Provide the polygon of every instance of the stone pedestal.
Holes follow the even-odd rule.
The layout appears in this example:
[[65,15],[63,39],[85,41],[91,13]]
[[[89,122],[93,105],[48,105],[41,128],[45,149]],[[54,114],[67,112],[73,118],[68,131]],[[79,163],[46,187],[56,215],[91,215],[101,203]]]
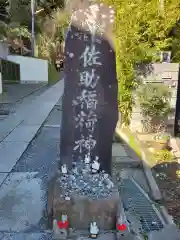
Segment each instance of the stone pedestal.
[[83,174],[76,173],[78,174],[69,174],[66,176],[58,175],[52,180],[49,191],[49,201],[48,203],[49,215],[52,211],[52,219],[61,220],[62,213],[63,214],[68,216],[69,227],[74,229],[81,230],[89,230],[90,224],[91,222],[95,221],[99,227],[100,231],[109,230],[115,229],[118,210],[120,200],[118,190],[115,186],[108,185],[111,180],[103,179],[103,173],[93,175],[90,173]]
[[[81,195],[82,196],[73,195],[69,201],[64,199],[64,194],[63,193],[65,189],[61,188],[56,181],[54,188],[53,211],[53,218],[58,219],[60,218],[62,214],[67,214],[69,219],[70,227],[77,229],[88,229],[92,221],[96,222],[100,229],[106,230],[110,230],[115,228],[116,215],[118,198],[117,192],[114,192],[112,196],[111,196],[106,199],[91,199],[90,197]],[[59,196],[63,195],[62,197]]]

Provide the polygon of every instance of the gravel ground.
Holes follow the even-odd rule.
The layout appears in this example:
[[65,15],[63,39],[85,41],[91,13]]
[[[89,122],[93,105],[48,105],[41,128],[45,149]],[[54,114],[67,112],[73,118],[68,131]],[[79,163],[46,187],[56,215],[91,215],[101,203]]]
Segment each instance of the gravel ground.
[[159,187],[162,194],[164,200],[164,204],[168,211],[170,215],[172,215],[176,224],[180,227],[180,175],[178,178],[178,173],[180,170],[180,164],[176,163],[165,163],[157,166],[153,168],[153,174]]
[[105,172],[101,172],[96,174],[92,174],[91,171],[91,163],[87,164],[84,163],[84,161],[81,161],[77,163],[72,164],[75,166],[68,174],[62,175],[59,179],[59,183],[64,189],[64,186],[67,190],[66,192],[67,196],[70,196],[74,194],[86,196],[90,197],[92,199],[108,198],[109,196],[113,195],[114,185],[112,181],[109,176]]

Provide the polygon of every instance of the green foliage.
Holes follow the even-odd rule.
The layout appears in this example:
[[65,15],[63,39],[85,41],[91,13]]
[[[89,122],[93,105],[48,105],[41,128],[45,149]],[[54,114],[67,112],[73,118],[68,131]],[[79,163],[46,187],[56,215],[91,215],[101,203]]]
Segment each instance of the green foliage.
[[143,235],[144,240],[148,240],[148,236],[146,233],[144,234]]
[[55,55],[55,47],[53,43],[52,41],[51,43],[51,39],[46,36],[47,35],[40,34],[37,39],[38,51],[38,57],[41,57],[39,58],[50,60],[48,61],[52,62],[53,55]]
[[8,32],[9,37],[23,37],[30,38],[31,35],[27,28],[22,26],[23,27],[19,26],[21,27],[9,27]]
[[172,56],[173,62],[180,62],[180,22],[178,22],[172,30],[171,32],[172,38],[172,47],[171,45]]
[[148,117],[152,119],[154,118],[167,116],[170,112],[171,108],[170,103],[171,94],[170,90],[167,86],[163,84],[153,83],[146,83],[148,84],[143,84],[139,89],[137,93],[139,103],[140,103],[141,112],[144,118]]
[[49,63],[48,68],[48,83],[51,84],[55,83],[59,80],[60,76],[60,73],[56,71],[55,66],[53,64]]
[[7,0],[0,0],[0,40],[5,40],[7,36],[8,25],[9,21],[9,14],[8,5],[9,5]]
[[165,162],[171,162],[173,160],[173,156],[172,153],[167,150],[162,150],[158,151],[154,156],[154,160],[155,159],[157,164],[159,164]]
[[53,37],[56,41],[63,42],[64,40],[64,31],[65,29],[68,25],[69,20],[69,16],[59,8],[57,9],[56,10],[52,12],[53,23],[55,28],[54,29],[54,33]]
[[64,30],[68,23],[68,16],[63,12],[59,9],[57,9],[52,13],[52,17],[46,17],[46,19],[47,20],[43,21],[51,24],[48,26],[42,24],[41,26],[43,30],[41,34],[40,33],[37,39],[38,49],[38,54],[41,58],[49,60],[50,63],[54,64],[56,59],[56,46],[58,42],[62,42],[64,37]]
[[[179,11],[180,0],[176,0],[166,1],[164,7],[164,12],[160,8],[159,1],[155,0],[114,0],[100,0],[114,7],[116,11],[116,18],[114,28],[115,39],[114,39],[117,57],[117,73],[119,88],[119,110],[121,111],[123,118],[123,124],[128,125],[130,120],[134,101],[133,99],[132,92],[138,85],[136,77],[135,67],[140,63],[147,63],[157,59],[157,53],[161,50],[171,50],[173,42],[175,49],[177,41],[179,44],[179,39],[169,35],[170,33],[180,18]],[[173,58],[177,61],[179,55],[176,54],[176,58]]]
[[17,28],[16,24],[14,25],[12,24],[8,25],[5,23],[1,21],[0,22],[0,40],[4,40],[8,38],[9,40],[12,39],[16,38],[17,37],[21,37],[30,38],[31,35],[28,29],[26,28],[28,27],[22,26],[18,26]]
[[6,23],[10,22],[9,21],[9,1],[7,0],[0,0],[0,21],[2,21]]
[[5,22],[1,21],[0,22],[0,40],[5,40],[7,36],[7,32],[8,26]]
[[64,0],[39,0],[37,1],[38,5],[39,6],[45,8],[49,8],[53,6],[55,8],[53,9],[58,8],[65,6],[64,5]]
[[158,136],[157,140],[164,141],[166,142],[170,141],[170,136],[165,134],[164,136],[164,134],[159,136]]
[[[10,19],[11,23],[17,23],[21,26],[26,26],[30,31],[31,27],[31,0],[9,0],[10,2],[9,13],[10,11]],[[38,24],[39,18],[43,19],[44,21],[44,17],[51,15],[54,10],[63,6],[64,1],[62,0],[34,0],[35,20],[35,31],[36,33],[42,30],[40,28],[39,30]],[[44,13],[44,15],[39,17],[38,14],[35,13],[42,9]],[[4,1],[6,0],[2,0]]]
[[31,1],[29,0],[10,0],[10,9],[9,7],[10,15],[10,19],[11,23],[17,23],[22,26],[26,26],[30,27],[31,25]]

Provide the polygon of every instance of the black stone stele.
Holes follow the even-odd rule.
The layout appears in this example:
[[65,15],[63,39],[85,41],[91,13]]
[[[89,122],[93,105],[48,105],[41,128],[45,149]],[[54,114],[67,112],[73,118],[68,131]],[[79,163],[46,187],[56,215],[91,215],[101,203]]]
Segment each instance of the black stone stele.
[[[72,162],[83,160],[86,154],[89,154],[92,162],[98,157],[101,170],[104,170],[111,175],[112,142],[118,118],[117,95],[117,86],[116,69],[115,52],[107,39],[100,32],[92,33],[92,29],[84,28],[80,27],[73,23],[72,23],[69,28],[66,38],[65,47],[65,59],[64,72],[65,86],[63,100],[63,112],[61,132],[60,154],[61,164],[66,163],[69,169],[72,167]],[[107,11],[112,12],[112,8],[106,7],[106,11],[104,13],[105,18],[109,17]],[[77,12],[77,18],[84,17],[85,13],[81,10],[79,16]],[[103,10],[99,9],[100,16],[103,16]],[[107,19],[108,24],[110,24],[111,19]]]
[[179,70],[178,79],[177,94],[176,107],[175,111],[175,115],[174,130],[174,135],[177,136],[180,134],[180,68]]

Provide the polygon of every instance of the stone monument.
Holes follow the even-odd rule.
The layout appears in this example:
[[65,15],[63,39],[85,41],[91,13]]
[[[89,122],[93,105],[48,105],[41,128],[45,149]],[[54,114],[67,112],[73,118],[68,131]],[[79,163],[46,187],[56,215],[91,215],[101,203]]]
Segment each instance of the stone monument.
[[117,97],[117,88],[116,69],[115,54],[112,42],[112,30],[114,19],[114,12],[113,8],[101,3],[97,4],[87,0],[81,1],[72,0],[69,8],[72,12],[71,22],[66,36],[65,47],[65,65],[64,72],[65,86],[63,100],[63,116],[61,130],[60,156],[59,175],[54,178],[49,189],[48,209],[52,214],[53,222],[60,221],[63,215],[67,215],[68,223],[69,228],[80,230],[88,230],[93,229],[91,235],[96,236],[99,232],[115,229],[118,208],[120,200],[118,190],[111,178],[111,168],[112,142],[115,129],[118,118]]
[[71,23],[66,37],[65,48],[65,56],[66,58],[64,71],[65,77],[65,85],[63,101],[63,117],[62,121],[60,155],[61,162],[68,164],[69,169],[73,161],[79,161],[84,159],[85,155],[89,154],[92,160],[98,157],[102,169],[111,175],[112,142],[118,118],[117,89],[116,69],[115,54],[112,43],[112,30],[114,19],[114,9],[103,4],[91,4],[86,0],[79,6],[78,1],[74,1],[77,5],[72,15]]

